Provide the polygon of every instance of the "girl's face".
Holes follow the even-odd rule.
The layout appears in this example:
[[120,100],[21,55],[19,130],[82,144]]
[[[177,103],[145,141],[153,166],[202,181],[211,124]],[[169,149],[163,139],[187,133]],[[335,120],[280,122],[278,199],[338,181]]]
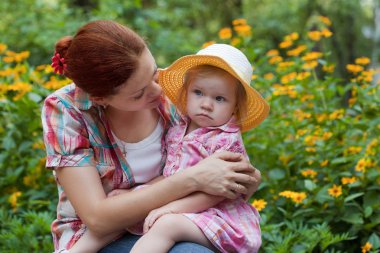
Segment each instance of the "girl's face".
[[220,126],[228,122],[235,110],[237,102],[236,99],[236,90],[237,80],[232,76],[222,75],[224,76],[214,75],[206,77],[195,77],[190,84],[187,93],[187,115],[191,118],[191,123],[189,129],[193,130],[200,127],[213,127]]
[[102,103],[112,107],[121,111],[140,111],[146,109],[151,109],[155,108],[159,105],[162,92],[162,88],[158,85],[157,80],[158,77],[157,68],[155,61],[149,50],[145,48],[139,60],[136,72],[129,78],[127,82],[120,87],[117,94],[102,99]]

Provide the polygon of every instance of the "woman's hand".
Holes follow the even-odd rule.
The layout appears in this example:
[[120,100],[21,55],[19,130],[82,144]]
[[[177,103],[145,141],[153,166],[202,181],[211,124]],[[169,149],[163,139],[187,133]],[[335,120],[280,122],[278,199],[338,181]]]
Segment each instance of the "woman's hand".
[[201,161],[192,168],[185,170],[184,173],[188,173],[196,182],[199,190],[209,194],[225,197],[230,199],[234,199],[243,194],[250,197],[257,188],[260,182],[260,177],[256,170],[242,154],[234,153],[226,151],[216,153]]

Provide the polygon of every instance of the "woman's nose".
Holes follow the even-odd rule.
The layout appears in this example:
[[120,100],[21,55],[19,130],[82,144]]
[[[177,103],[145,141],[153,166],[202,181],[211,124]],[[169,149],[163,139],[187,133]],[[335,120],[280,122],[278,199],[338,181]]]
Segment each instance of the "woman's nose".
[[161,87],[157,82],[153,81],[150,87],[149,92],[150,97],[154,97],[158,96],[162,94],[162,89]]

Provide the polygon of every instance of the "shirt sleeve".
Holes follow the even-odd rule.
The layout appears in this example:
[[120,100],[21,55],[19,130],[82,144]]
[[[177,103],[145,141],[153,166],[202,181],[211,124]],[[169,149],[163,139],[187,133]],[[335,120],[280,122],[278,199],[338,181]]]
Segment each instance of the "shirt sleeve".
[[45,101],[42,110],[42,114],[43,136],[47,154],[46,165],[47,168],[70,167],[95,166],[94,153],[91,147],[86,126],[83,120],[81,112],[69,103],[60,99],[56,96],[49,96]]

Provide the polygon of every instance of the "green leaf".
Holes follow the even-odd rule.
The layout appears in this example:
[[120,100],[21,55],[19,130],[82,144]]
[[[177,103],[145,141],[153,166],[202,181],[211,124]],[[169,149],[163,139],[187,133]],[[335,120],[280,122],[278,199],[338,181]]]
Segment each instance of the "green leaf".
[[340,219],[342,220],[352,224],[359,225],[363,224],[364,222],[363,217],[362,219],[362,214],[358,212],[350,211],[348,213],[344,213],[346,214]]
[[285,178],[285,174],[284,170],[278,169],[274,169],[269,171],[269,177],[274,180],[279,180]]
[[313,181],[309,180],[304,180],[305,188],[309,190],[309,191],[313,191],[316,187],[316,185]]
[[362,192],[360,193],[358,193],[350,195],[344,199],[344,201],[345,203],[350,201],[354,199],[363,195],[365,194]]
[[380,238],[375,232],[371,234],[368,240],[372,245],[374,249],[376,249],[380,248]]
[[373,211],[372,207],[368,206],[367,206],[364,211],[364,217],[366,218],[370,217],[373,212]]

